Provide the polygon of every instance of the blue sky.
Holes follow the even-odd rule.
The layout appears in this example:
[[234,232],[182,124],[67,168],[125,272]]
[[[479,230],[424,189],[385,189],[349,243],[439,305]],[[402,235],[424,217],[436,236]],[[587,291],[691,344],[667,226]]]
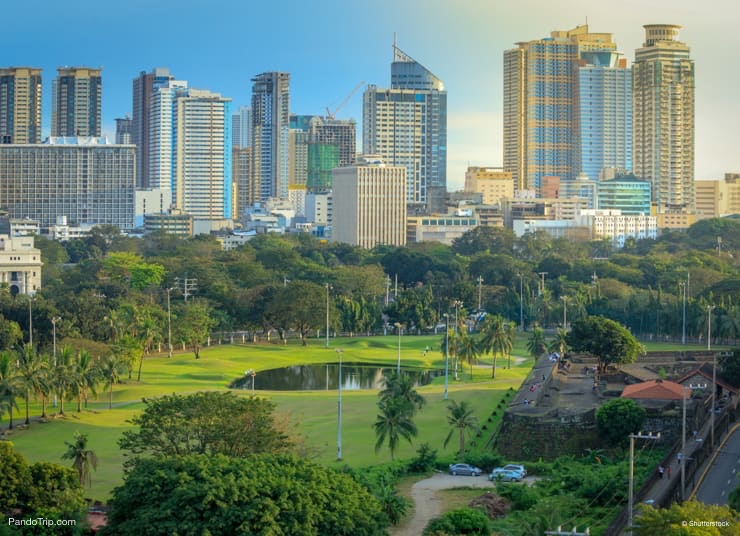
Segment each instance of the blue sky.
[[[59,65],[103,66],[103,117],[105,133],[114,133],[114,119],[131,112],[131,81],[141,70],[150,71],[154,66],[167,67],[177,78],[187,80],[191,87],[213,90],[233,99],[234,108],[249,102],[252,75],[277,69],[291,73],[291,111],[316,115],[339,104],[358,82],[388,85],[394,31],[400,47],[442,79],[448,91],[448,189],[461,188],[466,165],[500,165],[502,161],[502,53],[516,42],[545,37],[553,29],[568,29],[588,21],[592,32],[610,32],[630,63],[643,40],[643,23],[670,23],[683,25],[681,39],[690,45],[696,65],[696,178],[720,178],[724,172],[740,171],[740,117],[738,56],[740,52],[740,4],[734,0],[622,0],[618,1],[552,0],[343,0],[275,0],[267,3],[250,0],[120,0],[116,3],[104,0],[6,0],[0,12],[4,18],[0,66],[25,65],[44,68],[44,124],[48,131],[51,113],[51,83]],[[361,90],[356,92],[337,117],[361,119]]]

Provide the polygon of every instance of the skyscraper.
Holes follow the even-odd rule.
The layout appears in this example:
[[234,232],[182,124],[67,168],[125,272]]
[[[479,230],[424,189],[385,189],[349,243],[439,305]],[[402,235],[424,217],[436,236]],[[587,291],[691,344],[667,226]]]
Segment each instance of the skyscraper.
[[585,174],[592,180],[598,180],[603,168],[633,169],[632,72],[621,54],[613,51],[593,52],[581,52],[577,74],[576,109],[577,140],[574,175]]
[[380,155],[389,166],[405,166],[408,170],[406,196],[407,203],[424,205],[428,204],[432,188],[446,189],[447,137],[447,93],[441,80],[430,71],[398,48],[394,43],[394,60],[391,66],[391,89],[382,89],[370,84],[363,95],[363,153]]
[[634,102],[634,167],[635,175],[652,183],[653,202],[659,213],[694,213],[694,65],[689,56],[690,48],[678,39],[680,26],[667,24],[645,24],[646,38],[643,47],[636,50],[633,72]]
[[187,82],[171,80],[165,85],[155,88],[151,97],[149,142],[150,160],[150,188],[171,189],[174,206],[198,219],[215,220],[232,218],[232,193],[231,100],[206,90],[188,89]]
[[349,166],[354,161],[356,150],[356,124],[354,120],[342,120],[329,117],[315,117],[310,120],[308,133],[307,168],[307,186],[309,190],[319,191],[331,188],[333,183],[332,172],[333,168]]
[[76,67],[59,67],[57,77],[53,83],[51,136],[71,136],[96,137],[101,136],[102,68]]
[[10,143],[17,144],[41,143],[41,112],[42,94],[41,69],[28,67],[12,67],[0,69],[0,144]]
[[129,145],[133,144],[132,137],[132,119],[127,116],[123,118],[116,118],[116,135],[115,139],[117,144]]
[[577,67],[584,52],[610,52],[616,49],[609,33],[590,33],[586,24],[567,31],[553,31],[549,38],[518,43],[518,48],[504,51],[504,170],[512,172],[517,189],[540,189],[542,176],[558,176],[562,180],[574,179],[580,164],[576,161],[578,153],[577,106]]
[[142,71],[138,77],[133,80],[132,127],[131,138],[133,144],[137,146],[137,187],[144,188],[150,188],[150,160],[149,138],[150,112],[152,93],[155,88],[164,86],[174,78],[166,68],[155,68],[149,73]]
[[250,134],[252,146],[252,162],[250,174],[250,188],[249,203],[263,201],[270,197],[287,198],[289,181],[289,73],[281,72],[266,72],[253,77],[251,108],[252,112]]

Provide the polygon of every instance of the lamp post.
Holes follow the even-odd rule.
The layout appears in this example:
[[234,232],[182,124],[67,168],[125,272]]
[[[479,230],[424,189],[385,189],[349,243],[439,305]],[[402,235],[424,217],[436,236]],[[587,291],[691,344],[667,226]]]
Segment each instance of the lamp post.
[[683,409],[682,410],[682,439],[681,458],[680,462],[681,468],[681,489],[680,496],[682,501],[684,500],[685,490],[685,466],[687,462],[686,449],[686,400],[687,390],[689,395],[690,395],[693,389],[701,389],[706,388],[706,384],[699,384],[697,385],[691,384],[688,386],[682,386]]
[[518,274],[520,281],[520,293],[519,291],[520,297],[520,329],[523,333],[524,329],[523,310],[523,277],[521,273]]
[[480,313],[481,311],[481,305],[482,299],[481,301],[482,293],[482,286],[483,280],[482,276],[479,275],[479,276],[476,281],[478,282],[478,303],[477,312]]
[[256,372],[254,369],[250,369],[246,371],[245,372],[245,376],[247,377],[251,376],[252,380],[252,386],[251,384],[252,392],[252,396],[256,395],[255,394],[255,380]]
[[[58,316],[54,316],[51,320],[53,328],[53,361],[55,370],[57,365],[56,356],[56,323],[62,319]],[[56,407],[57,403],[57,395],[55,390],[53,397],[53,407]]]
[[170,295],[173,288],[166,288],[167,298],[167,305],[168,327],[168,358],[172,357],[172,341],[171,318],[171,310]]
[[325,284],[326,292],[326,332],[325,347],[329,349],[329,292],[332,287],[327,283]]
[[445,371],[444,394],[444,400],[448,400],[448,390],[449,356],[449,314],[445,313],[446,326],[445,339]]
[[397,375],[400,376],[401,353],[401,342],[402,324],[397,322],[394,324],[397,329],[398,336],[397,353]]
[[338,420],[337,443],[337,460],[342,460],[342,363],[343,349],[339,348],[335,350],[339,355],[338,389]]
[[455,308],[455,322],[454,331],[456,336],[454,368],[455,379],[458,380],[458,357],[459,337],[456,337],[459,333],[458,324],[458,312],[459,308],[463,305],[463,302],[459,300],[454,300],[453,304]]
[[682,280],[679,284],[682,290],[682,337],[681,341],[682,345],[686,345],[686,282]]

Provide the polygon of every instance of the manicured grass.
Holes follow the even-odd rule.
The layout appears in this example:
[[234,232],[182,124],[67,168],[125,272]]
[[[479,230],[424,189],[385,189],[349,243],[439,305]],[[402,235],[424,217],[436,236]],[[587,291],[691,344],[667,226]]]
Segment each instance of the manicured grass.
[[[490,489],[463,487],[436,491],[436,495],[440,500],[440,512],[446,512],[454,509],[468,507],[472,500],[483,495],[488,491],[492,491],[496,488],[492,482]],[[485,474],[478,478],[488,478]]]

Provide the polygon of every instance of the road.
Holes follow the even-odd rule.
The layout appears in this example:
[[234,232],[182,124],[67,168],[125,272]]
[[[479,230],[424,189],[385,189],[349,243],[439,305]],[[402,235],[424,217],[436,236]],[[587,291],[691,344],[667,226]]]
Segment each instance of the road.
[[733,433],[719,453],[696,494],[696,499],[706,504],[724,505],[728,504],[728,495],[735,487],[740,486],[740,451],[740,428]]

